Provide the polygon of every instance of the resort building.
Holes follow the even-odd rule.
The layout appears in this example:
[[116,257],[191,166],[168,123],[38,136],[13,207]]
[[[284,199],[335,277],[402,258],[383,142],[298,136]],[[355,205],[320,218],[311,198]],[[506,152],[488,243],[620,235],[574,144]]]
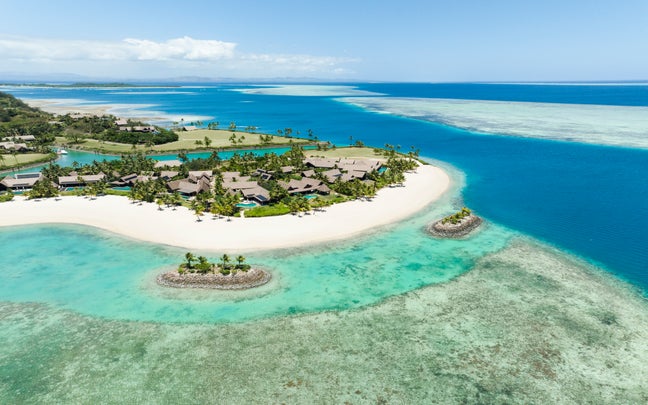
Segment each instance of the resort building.
[[288,182],[278,182],[279,185],[287,191],[289,195],[300,194],[309,194],[314,193],[325,194],[329,194],[331,190],[322,180],[305,177],[299,180],[292,179]]
[[250,189],[242,190],[241,193],[244,198],[257,202],[260,204],[264,204],[270,202],[270,192],[262,187],[258,186]]
[[171,192],[178,192],[181,194],[188,196],[194,196],[201,192],[207,192],[211,190],[211,182],[205,177],[200,177],[197,181],[193,181],[190,179],[175,180],[167,182],[167,189]]
[[33,188],[34,184],[43,178],[42,174],[39,172],[37,173],[29,173],[17,174],[13,176],[8,176],[3,179],[0,183],[0,190],[20,191],[24,190],[28,190]]
[[12,150],[17,151],[26,151],[31,149],[27,144],[23,143],[16,143],[12,141],[7,141],[5,142],[0,142],[0,148],[2,148],[8,151]]
[[69,187],[77,187],[95,183],[102,181],[106,179],[105,173],[100,173],[95,175],[78,175],[72,174],[68,176],[59,176],[57,181],[59,186],[62,188]]
[[158,131],[154,126],[131,126],[128,121],[129,120],[123,119],[117,119],[114,123],[118,128],[119,131],[126,132],[136,132],[153,133]]
[[169,181],[178,175],[179,173],[178,171],[174,171],[164,170],[160,172],[160,176],[159,177],[166,181]]
[[36,137],[33,135],[15,135],[17,136],[12,136],[3,138],[3,141],[19,141],[28,142],[35,141]]

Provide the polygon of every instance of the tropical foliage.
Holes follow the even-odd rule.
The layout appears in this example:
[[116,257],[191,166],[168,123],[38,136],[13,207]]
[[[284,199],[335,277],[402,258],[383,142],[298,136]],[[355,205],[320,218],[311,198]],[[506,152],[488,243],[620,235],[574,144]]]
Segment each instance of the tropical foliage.
[[14,198],[14,194],[10,191],[3,193],[0,194],[0,203],[2,202],[6,202],[10,201]]
[[465,207],[463,207],[459,212],[455,213],[444,218],[440,221],[444,224],[449,223],[455,225],[459,223],[465,218],[469,217],[472,213],[472,212],[469,208]]
[[232,263],[232,260],[228,254],[223,254],[220,258],[220,263],[212,263],[204,256],[196,256],[191,252],[187,252],[184,257],[186,261],[179,265],[178,270],[180,274],[190,273],[207,274],[216,274],[216,272],[225,275],[234,274],[239,271],[248,271],[251,267],[249,264],[245,263],[246,259],[243,255],[238,255],[235,259],[236,263]]
[[55,197],[59,195],[59,191],[57,186],[51,181],[45,178],[35,183],[33,187],[27,194],[28,198],[30,199]]

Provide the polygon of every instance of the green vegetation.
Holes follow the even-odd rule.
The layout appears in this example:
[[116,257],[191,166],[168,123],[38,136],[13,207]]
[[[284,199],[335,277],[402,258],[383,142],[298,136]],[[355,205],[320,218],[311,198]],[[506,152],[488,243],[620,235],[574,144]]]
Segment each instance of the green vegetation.
[[59,195],[59,191],[57,186],[53,182],[49,180],[45,178],[35,183],[33,187],[30,191],[26,193],[28,199],[47,198],[55,197]]
[[239,134],[224,130],[219,130],[200,129],[192,131],[179,132],[179,140],[163,145],[158,145],[152,148],[153,151],[200,150],[215,148],[251,147],[255,146],[288,145],[292,143],[301,144],[308,142],[307,140],[291,138],[254,133],[249,133]]
[[235,274],[239,271],[247,272],[251,267],[249,264],[245,263],[246,258],[244,256],[240,255],[235,258],[236,263],[231,263],[232,260],[228,254],[223,254],[220,259],[221,263],[210,263],[205,256],[196,256],[190,252],[185,253],[185,262],[179,265],[178,269],[178,273],[183,274],[187,273],[210,274],[215,274],[218,272],[224,275]]
[[0,193],[0,203],[5,202],[11,201],[14,198],[14,194],[10,191],[6,191],[8,192]]
[[441,220],[442,224],[450,223],[454,225],[455,225],[461,222],[464,218],[469,217],[472,213],[472,212],[469,208],[465,207],[463,207],[460,211],[454,214],[445,217]]
[[[44,153],[50,152],[48,146],[54,141],[54,136],[60,129],[56,124],[52,124],[53,115],[44,112],[36,108],[32,108],[22,101],[9,94],[0,92],[0,142],[5,138],[11,138],[24,135],[33,135],[36,139],[30,142],[29,147],[33,150]],[[5,153],[5,158],[7,153],[15,154],[21,151],[7,151],[3,148],[0,148],[0,153]]]
[[142,144],[148,147],[155,145],[176,141],[178,140],[178,135],[172,131],[156,126],[151,126],[139,121],[128,119],[126,125],[117,127],[116,122],[116,117],[109,115],[97,116],[91,115],[78,117],[75,115],[68,114],[56,117],[62,129],[61,133],[70,144],[78,144],[87,139],[95,139],[100,142],[108,142],[132,145]]
[[[249,178],[270,193],[268,205],[248,211],[249,217],[305,212],[351,198],[373,197],[379,188],[403,182],[405,172],[418,166],[413,158],[407,159],[391,145],[387,145],[385,150],[364,148],[362,142],[356,140],[356,147],[329,150],[329,143],[321,143],[310,129],[306,138],[295,139],[291,128],[279,129],[277,135],[257,134],[254,126],[245,127],[242,133],[233,121],[226,130],[219,130],[217,122],[208,123],[208,129],[184,131],[179,135],[171,131],[130,120],[117,123],[114,116],[90,116],[66,115],[54,117],[31,107],[10,95],[0,94],[0,105],[4,116],[0,129],[18,141],[21,134],[35,135],[34,146],[21,146],[22,153],[12,150],[7,154],[0,154],[0,167],[18,167],[26,164],[52,160],[51,144],[54,140],[60,144],[67,142],[86,149],[122,153],[121,160],[103,161],[81,166],[77,164],[64,168],[52,163],[42,170],[44,177],[28,194],[31,199],[59,195],[55,184],[60,176],[76,175],[82,184],[82,176],[104,173],[105,180],[84,186],[82,191],[65,192],[89,196],[110,193],[108,183],[121,181],[122,176],[133,174],[138,176],[127,195],[134,201],[157,202],[160,208],[185,205],[194,211],[199,222],[206,212],[216,216],[234,216],[240,211],[236,205],[240,200],[240,194],[226,192],[223,186],[223,172],[236,172]],[[331,182],[321,168],[311,169],[306,166],[304,149],[299,144],[318,142],[318,156],[339,157],[359,156],[377,158],[384,161],[385,171],[368,173],[368,179]],[[167,180],[160,177],[161,169],[154,169],[155,161],[145,156],[144,152],[164,151],[179,150],[178,157],[183,162],[173,180],[186,180],[189,171],[208,171],[214,178],[214,185],[200,186],[196,196],[189,203],[176,193],[168,193]],[[188,160],[186,151],[193,149],[266,146],[268,145],[291,145],[291,149],[283,155],[269,154],[257,156],[252,153],[235,153],[228,161],[222,161],[215,150],[208,158]],[[333,191],[331,196],[307,199],[300,195],[289,195],[285,183],[301,179],[301,172],[308,169],[314,172],[313,178],[318,179]],[[35,150],[39,144],[45,153],[25,153],[25,150]],[[290,166],[292,170],[285,173],[282,168]],[[189,124],[203,126],[202,122]]]
[[28,153],[22,154],[18,153],[4,154],[0,154],[0,169],[8,169],[25,166],[26,165],[42,163],[48,162],[53,160],[56,158],[56,154],[52,152],[53,153]]
[[379,159],[384,157],[383,153],[376,149],[367,147],[337,147],[326,150],[308,151],[305,152],[307,156],[315,157],[336,158],[372,158]]
[[[157,144],[144,141],[122,143],[104,136],[92,138],[84,137],[79,133],[76,138],[61,136],[56,137],[56,143],[60,145],[73,144],[75,149],[93,151],[104,153],[128,153],[137,151],[154,152],[190,151],[199,150],[222,149],[245,147],[255,147],[278,146],[294,144],[306,144],[307,140],[274,136],[261,134],[246,134],[244,139],[238,138],[236,143],[231,143],[231,133],[223,130],[194,130],[196,131],[180,132],[176,133],[177,138],[166,143]],[[269,140],[265,137],[273,137]]]
[[[184,180],[190,171],[207,171],[213,176],[213,184],[207,189],[201,189],[191,201],[184,200],[178,193],[168,193],[167,181],[160,176],[162,168],[153,168],[156,161],[146,156],[141,152],[124,155],[119,160],[95,162],[84,166],[75,165],[65,168],[52,163],[42,170],[43,175],[50,184],[56,182],[60,176],[69,176],[73,171],[79,176],[103,173],[106,177],[103,181],[88,185],[84,191],[78,194],[93,196],[109,192],[108,183],[120,180],[123,175],[136,174],[140,177],[126,194],[134,201],[156,202],[160,208],[184,205],[194,211],[199,222],[207,212],[217,217],[236,215],[241,209],[235,205],[240,202],[240,194],[228,193],[223,186],[223,172],[235,172],[243,176],[251,176],[250,181],[256,181],[260,186],[269,191],[270,198],[267,205],[251,209],[246,212],[247,216],[252,217],[279,215],[317,210],[335,203],[357,198],[372,198],[378,189],[404,181],[404,172],[415,168],[417,164],[415,160],[403,158],[392,149],[385,150],[382,155],[386,170],[380,172],[374,171],[367,174],[369,180],[363,181],[356,179],[345,182],[338,180],[330,184],[322,173],[323,169],[314,169],[315,177],[323,181],[334,192],[329,195],[320,195],[313,199],[307,199],[300,195],[290,195],[282,185],[294,179],[301,179],[300,173],[307,168],[304,162],[304,150],[299,146],[293,145],[290,151],[282,155],[271,153],[261,156],[250,153],[236,153],[228,160],[222,161],[215,150],[208,158],[187,160],[183,153],[178,156],[184,163],[175,170],[178,174],[170,180]],[[40,197],[44,197],[52,193],[37,191],[33,195]],[[292,173],[284,173],[281,168],[288,166],[293,168]],[[262,179],[260,173],[273,173],[270,178]]]
[[289,207],[282,202],[278,203],[273,205],[269,205],[259,206],[249,209],[245,211],[245,217],[255,217],[276,216],[283,215],[287,214],[291,212]]

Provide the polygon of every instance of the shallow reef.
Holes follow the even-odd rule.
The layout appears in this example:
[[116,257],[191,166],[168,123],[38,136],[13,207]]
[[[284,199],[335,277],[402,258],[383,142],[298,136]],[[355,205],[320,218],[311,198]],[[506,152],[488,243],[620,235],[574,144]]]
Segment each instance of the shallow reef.
[[519,238],[505,249],[480,259],[474,269],[445,284],[434,285],[391,298],[373,306],[352,310],[288,316],[238,324],[188,325],[111,321],[84,316],[40,304],[0,303],[0,367],[0,403],[355,403],[648,403],[648,305],[644,297],[625,283],[549,248]]

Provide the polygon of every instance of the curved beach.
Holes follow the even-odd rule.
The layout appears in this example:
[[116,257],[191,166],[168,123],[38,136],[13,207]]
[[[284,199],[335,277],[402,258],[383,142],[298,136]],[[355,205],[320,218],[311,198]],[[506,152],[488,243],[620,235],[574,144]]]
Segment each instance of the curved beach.
[[18,197],[13,201],[1,204],[2,214],[0,226],[12,226],[29,224],[60,223],[88,225],[140,240],[190,249],[242,251],[294,247],[344,239],[361,234],[371,229],[397,222],[414,214],[441,197],[450,185],[450,178],[446,172],[435,166],[425,165],[419,167],[415,173],[407,173],[404,186],[380,189],[373,201],[356,200],[328,207],[324,212],[313,212],[309,215],[287,215],[274,217],[250,218],[213,219],[211,215],[204,215],[199,223],[193,212],[183,207],[174,211],[168,207],[160,211],[155,203],[135,204],[125,197],[113,196],[103,196],[93,200],[75,196],[62,197],[57,199],[29,200]]

